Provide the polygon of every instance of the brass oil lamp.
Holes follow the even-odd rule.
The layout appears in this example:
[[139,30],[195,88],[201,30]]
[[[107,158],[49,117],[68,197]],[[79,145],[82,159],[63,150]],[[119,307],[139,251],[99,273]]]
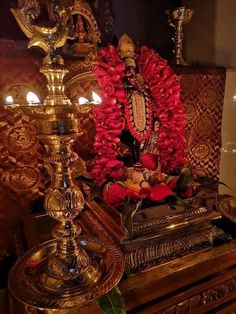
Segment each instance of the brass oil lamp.
[[173,40],[175,44],[174,55],[174,64],[179,65],[187,65],[187,64],[184,60],[182,55],[183,53],[183,38],[184,40],[183,30],[184,24],[188,23],[192,20],[193,10],[185,7],[178,7],[172,10],[167,10],[166,12],[168,16],[168,21],[170,26],[172,26],[175,30],[175,34]]
[[73,221],[82,212],[85,202],[83,194],[74,181],[72,174],[71,165],[78,157],[72,148],[73,144],[79,133],[78,118],[80,113],[91,109],[92,104],[88,102],[84,105],[72,104],[65,94],[64,89],[63,79],[67,71],[62,57],[56,54],[56,49],[64,45],[67,38],[67,28],[58,23],[49,27],[38,26],[34,23],[34,17],[25,14],[25,10],[11,9],[19,25],[30,40],[29,46],[40,46],[46,54],[40,72],[44,74],[47,80],[48,95],[42,104],[14,105],[8,105],[34,118],[36,122],[38,137],[45,147],[45,162],[50,169],[51,179],[51,184],[45,196],[45,208],[49,216],[59,222],[52,232],[53,239],[29,251],[21,258],[17,262],[12,269],[9,276],[9,288],[12,294],[21,302],[30,307],[41,309],[68,309],[82,306],[94,300],[107,292],[119,281],[124,269],[123,257],[119,249],[112,245],[96,238],[81,235],[81,226]]

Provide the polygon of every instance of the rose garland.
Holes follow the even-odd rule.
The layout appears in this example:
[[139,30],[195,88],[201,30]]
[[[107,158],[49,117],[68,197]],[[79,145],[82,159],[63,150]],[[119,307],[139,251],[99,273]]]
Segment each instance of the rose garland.
[[[93,110],[96,129],[96,133],[94,147],[97,154],[94,167],[92,171],[95,177],[96,182],[99,186],[109,179],[119,180],[122,176],[124,167],[123,163],[117,159],[120,146],[120,136],[125,126],[125,120],[123,117],[124,108],[128,108],[128,99],[122,81],[125,76],[125,64],[119,56],[115,47],[110,45],[106,48],[100,50],[97,59],[98,64],[95,69],[96,78],[101,89],[102,105]],[[142,47],[138,62],[139,73],[142,75],[150,91],[155,103],[156,109],[156,118],[160,120],[160,125],[158,137],[158,150],[160,153],[160,161],[163,172],[172,173],[180,170],[183,166],[185,162],[184,157],[184,151],[185,141],[183,133],[185,122],[183,105],[180,99],[180,88],[176,76],[166,62],[153,50],[146,47]]]
[[109,176],[112,179],[118,179],[123,172],[123,163],[116,159],[120,145],[120,140],[119,138],[125,126],[125,120],[123,117],[121,108],[127,100],[125,96],[124,88],[122,83],[122,79],[125,74],[125,64],[119,57],[114,46],[110,46],[106,49],[102,49],[100,50],[97,58],[98,64],[95,71],[98,83],[101,88],[102,105],[94,109],[93,111],[96,128],[97,133],[95,137],[94,148],[97,153],[96,164],[92,171],[95,177],[96,182],[99,186],[106,181]]
[[158,135],[158,149],[160,158],[161,170],[166,173],[179,172],[185,163],[185,156],[184,149],[186,142],[184,136],[185,119],[184,110],[184,106],[180,98],[180,86],[177,80],[177,76],[173,72],[166,60],[162,59],[155,51],[144,46],[141,49],[141,53],[138,62],[139,70],[150,90],[156,105],[156,116],[160,123],[160,127]]

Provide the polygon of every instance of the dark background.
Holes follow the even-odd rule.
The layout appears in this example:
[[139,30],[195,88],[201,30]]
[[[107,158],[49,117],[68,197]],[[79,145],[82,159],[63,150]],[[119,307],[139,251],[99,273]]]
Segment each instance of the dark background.
[[[181,1],[177,0],[167,0],[163,1],[157,0],[112,0],[112,9],[114,16],[114,38],[119,38],[123,33],[127,33],[134,41],[140,44],[145,44],[155,49],[164,57],[168,59],[170,58],[172,54],[173,44],[171,38],[173,35],[173,29],[168,25],[167,16],[165,13],[166,10],[181,5]],[[26,39],[24,35],[19,28],[13,16],[10,11],[10,7],[17,7],[17,0],[3,0],[0,4],[0,38],[16,40],[22,40]]]

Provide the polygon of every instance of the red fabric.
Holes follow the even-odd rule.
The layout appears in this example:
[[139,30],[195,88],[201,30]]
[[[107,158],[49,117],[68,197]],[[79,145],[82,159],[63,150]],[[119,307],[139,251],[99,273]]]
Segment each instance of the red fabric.
[[219,176],[220,152],[221,148],[221,126],[226,72],[224,68],[214,67],[202,67],[180,66],[173,69],[178,75],[181,87],[181,97],[185,104],[185,108],[187,124],[185,131],[185,137],[187,141],[187,152],[188,162],[191,166],[194,174],[198,176],[209,176],[217,179]]

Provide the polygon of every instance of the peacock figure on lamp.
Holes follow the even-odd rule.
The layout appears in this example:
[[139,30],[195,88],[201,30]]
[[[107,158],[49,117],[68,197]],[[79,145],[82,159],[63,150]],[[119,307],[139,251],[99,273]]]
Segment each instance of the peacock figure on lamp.
[[[30,41],[28,47],[37,46],[43,49],[46,54],[40,72],[44,74],[47,80],[48,94],[42,105],[35,104],[27,105],[10,105],[15,109],[35,118],[37,124],[38,138],[46,147],[45,163],[49,166],[51,175],[51,184],[45,196],[45,208],[49,216],[59,222],[52,232],[53,239],[27,252],[15,265],[11,271],[9,278],[9,287],[14,296],[26,305],[37,308],[44,309],[70,308],[80,306],[90,302],[109,291],[117,282],[123,273],[124,265],[121,252],[115,247],[110,244],[95,238],[80,235],[81,227],[73,221],[83,210],[85,202],[83,194],[80,189],[75,183],[72,174],[71,165],[78,157],[72,148],[73,144],[79,133],[78,116],[81,112],[90,108],[91,104],[84,105],[72,104],[65,94],[64,89],[63,79],[67,71],[62,57],[56,53],[56,49],[63,46],[67,39],[67,28],[62,24],[58,23],[48,26],[42,26],[36,25],[36,21],[41,12],[41,8],[37,1],[25,1],[25,5],[20,9],[11,9],[20,27]],[[67,11],[63,9],[61,14],[67,14]]]

